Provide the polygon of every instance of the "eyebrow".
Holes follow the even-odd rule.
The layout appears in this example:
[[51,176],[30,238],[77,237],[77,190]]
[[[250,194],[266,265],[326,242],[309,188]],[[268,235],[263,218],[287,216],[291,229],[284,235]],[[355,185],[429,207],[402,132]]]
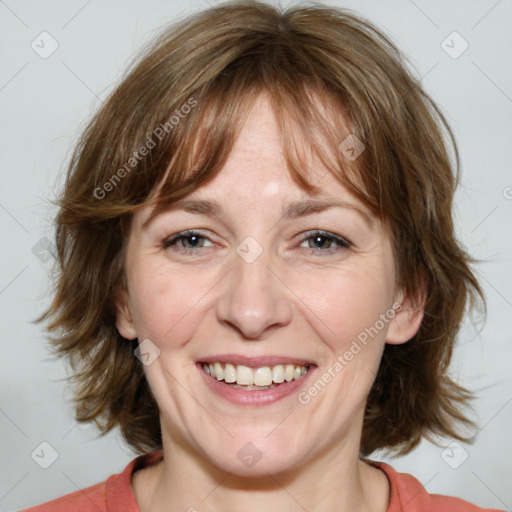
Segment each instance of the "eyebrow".
[[[289,204],[282,213],[281,219],[290,220],[313,214],[322,212],[336,207],[354,210],[359,214],[371,229],[374,225],[374,220],[365,210],[354,204],[335,198],[323,199],[325,200],[310,199],[295,201]],[[217,201],[204,199],[184,199],[174,202],[165,212],[181,210],[194,214],[216,216],[221,216],[223,211],[222,206]],[[142,224],[143,230],[155,218],[151,214]]]

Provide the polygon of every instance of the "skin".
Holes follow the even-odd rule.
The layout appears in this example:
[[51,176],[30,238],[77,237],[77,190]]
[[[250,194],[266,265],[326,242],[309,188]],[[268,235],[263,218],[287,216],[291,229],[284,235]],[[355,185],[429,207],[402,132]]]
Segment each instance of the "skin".
[[[417,332],[424,313],[396,288],[392,248],[385,227],[329,173],[317,171],[322,198],[340,198],[359,209],[337,207],[286,221],[281,214],[288,203],[305,198],[305,192],[293,182],[284,164],[276,120],[267,98],[262,94],[257,100],[224,168],[214,180],[192,193],[195,198],[215,200],[223,207],[220,215],[204,215],[181,210],[164,212],[143,230],[142,224],[151,211],[143,208],[134,215],[126,256],[127,288],[119,291],[117,329],[127,339],[151,340],[161,353],[145,370],[161,412],[164,462],[133,474],[134,494],[142,512],[196,509],[202,511],[314,511],[319,510],[386,511],[389,498],[389,483],[383,472],[359,460],[359,448],[365,404],[386,343],[404,343]],[[371,326],[398,301],[403,307],[306,406],[298,402],[296,393],[274,404],[241,407],[221,399],[207,388],[195,363],[203,357],[223,353],[293,356],[316,362],[316,380],[345,352],[364,329]],[[263,248],[263,253],[250,264],[238,255],[235,248],[249,235]],[[250,441],[263,456],[251,469],[242,464],[236,453]],[[203,238],[182,240],[164,249],[161,241],[187,229],[199,229]],[[322,230],[346,239],[353,244],[346,248],[329,238],[316,241],[310,230]]]

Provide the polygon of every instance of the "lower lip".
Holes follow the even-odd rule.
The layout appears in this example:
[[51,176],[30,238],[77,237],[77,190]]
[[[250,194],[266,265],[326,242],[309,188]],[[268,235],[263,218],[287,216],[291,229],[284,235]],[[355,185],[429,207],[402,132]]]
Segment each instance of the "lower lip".
[[237,405],[265,405],[275,402],[291,395],[304,385],[314,371],[315,367],[310,366],[307,373],[299,379],[288,382],[284,382],[273,388],[265,390],[247,390],[235,388],[213,378],[204,371],[202,367],[202,363],[197,363],[198,370],[200,371],[207,386],[215,393],[225,399]]

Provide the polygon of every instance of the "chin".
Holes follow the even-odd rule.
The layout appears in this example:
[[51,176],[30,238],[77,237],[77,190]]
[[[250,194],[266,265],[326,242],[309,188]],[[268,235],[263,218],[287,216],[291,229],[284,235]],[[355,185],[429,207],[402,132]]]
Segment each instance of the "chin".
[[247,431],[247,435],[235,435],[228,446],[220,446],[211,452],[211,446],[206,448],[205,455],[208,460],[222,470],[240,477],[255,478],[267,477],[271,474],[276,474],[290,471],[304,463],[305,453],[298,446],[305,448],[305,443],[299,443],[292,441],[289,435],[284,431],[278,434],[274,433],[268,436],[268,430],[263,435],[255,435],[253,429]]
[[259,460],[254,459],[252,463],[248,461],[247,463],[240,461],[236,453],[229,457],[226,457],[226,454],[216,459],[211,460],[218,468],[235,476],[242,478],[255,479],[264,478],[268,478],[272,475],[290,471],[298,465],[294,460],[289,460],[280,456],[269,454],[263,454]]

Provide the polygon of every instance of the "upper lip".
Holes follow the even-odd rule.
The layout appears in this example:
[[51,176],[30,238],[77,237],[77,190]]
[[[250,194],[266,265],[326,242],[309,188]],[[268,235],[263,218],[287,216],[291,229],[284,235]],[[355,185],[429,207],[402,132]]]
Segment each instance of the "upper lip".
[[204,363],[212,363],[216,362],[236,364],[256,368],[266,366],[272,366],[288,364],[292,364],[308,366],[313,366],[314,364],[311,360],[285,356],[263,356],[249,357],[238,354],[219,354],[211,356],[206,356],[198,361]]

